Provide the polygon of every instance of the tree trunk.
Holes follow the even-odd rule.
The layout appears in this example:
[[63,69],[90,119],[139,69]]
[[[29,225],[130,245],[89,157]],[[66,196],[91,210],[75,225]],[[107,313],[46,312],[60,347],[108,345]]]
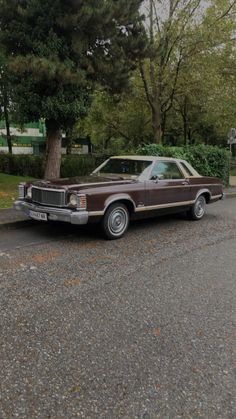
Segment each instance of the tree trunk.
[[184,143],[186,147],[188,144],[188,129],[187,112],[187,99],[185,95],[184,99],[184,103],[183,116],[184,132]]
[[4,113],[5,122],[6,130],[6,135],[8,147],[8,151],[11,155],[12,153],[12,145],[11,140],[10,125],[9,121],[8,104],[8,98],[6,92],[4,91],[3,105]]
[[153,133],[154,143],[157,144],[162,144],[162,130],[161,117],[161,113],[157,107],[156,107],[152,109],[152,123]]
[[62,138],[60,125],[57,121],[53,120],[45,120],[47,134],[46,147],[46,165],[44,178],[49,180],[59,178],[60,176],[61,154],[61,146]]
[[66,142],[67,140],[66,153],[67,155],[71,155],[72,151],[73,141],[73,128],[68,128],[66,134]]

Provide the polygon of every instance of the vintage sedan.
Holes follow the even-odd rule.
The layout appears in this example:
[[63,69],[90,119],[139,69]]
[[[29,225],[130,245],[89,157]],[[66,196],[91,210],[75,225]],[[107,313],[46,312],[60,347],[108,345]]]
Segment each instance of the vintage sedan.
[[207,205],[223,198],[223,186],[221,181],[217,178],[201,176],[187,161],[163,157],[137,156],[119,156],[108,159],[89,176],[55,180],[51,181],[44,180],[31,183],[20,183],[19,188],[19,199],[15,203],[15,208],[21,210],[31,218],[41,221],[62,221],[77,225],[87,224],[89,222],[100,222],[105,236],[109,239],[118,239],[124,235],[129,225],[129,220],[135,218],[174,212],[186,212],[191,220],[199,220],[204,216]]

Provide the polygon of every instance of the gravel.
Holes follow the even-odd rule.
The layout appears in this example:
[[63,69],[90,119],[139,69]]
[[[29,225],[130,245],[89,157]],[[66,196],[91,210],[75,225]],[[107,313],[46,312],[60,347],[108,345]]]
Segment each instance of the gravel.
[[161,218],[133,223],[124,239],[112,242],[102,240],[95,226],[76,228],[72,226],[42,224],[20,230],[0,232],[0,283],[1,371],[0,417],[41,418],[169,418],[236,418],[236,331],[236,283],[235,279],[236,261],[236,199],[231,199],[209,207],[207,216],[200,222],[188,222],[181,216]]

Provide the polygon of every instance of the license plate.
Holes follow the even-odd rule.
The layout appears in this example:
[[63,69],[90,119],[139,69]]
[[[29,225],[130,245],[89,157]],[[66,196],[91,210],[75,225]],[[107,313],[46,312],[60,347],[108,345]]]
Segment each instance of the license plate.
[[47,221],[47,215],[48,214],[44,213],[33,211],[30,210],[29,212],[29,216],[34,219],[36,220],[43,221]]

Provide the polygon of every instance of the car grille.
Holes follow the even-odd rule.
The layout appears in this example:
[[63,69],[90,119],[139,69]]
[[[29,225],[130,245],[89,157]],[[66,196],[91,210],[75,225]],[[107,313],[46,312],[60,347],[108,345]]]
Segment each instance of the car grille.
[[51,206],[56,206],[60,207],[65,206],[65,191],[63,190],[53,190],[33,187],[32,190],[32,201],[41,204],[43,204]]

